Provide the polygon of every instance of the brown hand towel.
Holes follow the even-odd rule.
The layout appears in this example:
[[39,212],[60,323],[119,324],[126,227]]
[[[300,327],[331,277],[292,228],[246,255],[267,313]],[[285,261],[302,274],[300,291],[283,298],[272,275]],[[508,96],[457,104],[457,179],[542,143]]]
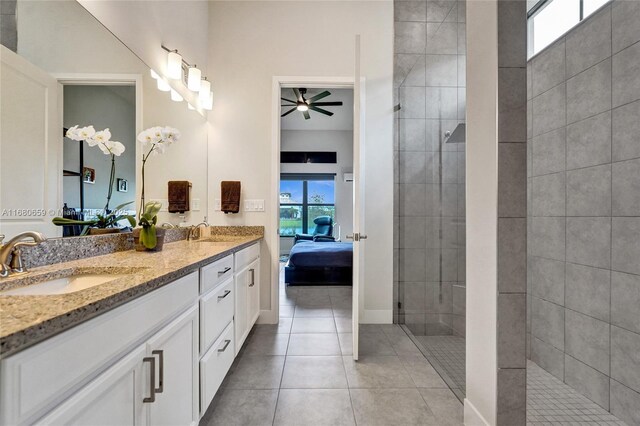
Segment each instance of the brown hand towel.
[[190,210],[190,191],[192,184],[187,181],[168,181],[168,203],[169,201],[168,211],[172,213],[183,213]]
[[241,182],[237,181],[221,181],[221,210],[225,213],[238,213],[240,209]]

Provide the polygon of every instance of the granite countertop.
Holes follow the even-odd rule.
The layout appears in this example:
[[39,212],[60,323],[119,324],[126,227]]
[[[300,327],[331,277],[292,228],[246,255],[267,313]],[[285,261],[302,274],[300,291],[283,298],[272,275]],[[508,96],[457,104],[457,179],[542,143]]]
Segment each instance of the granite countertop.
[[75,274],[95,274],[106,273],[127,275],[106,283],[75,292],[61,295],[15,296],[0,294],[0,359],[10,355],[163,286],[198,269],[202,266],[240,250],[263,238],[263,234],[243,235],[218,235],[214,231],[210,237],[194,241],[183,240],[165,244],[161,252],[138,252],[130,250],[34,268],[26,275],[0,280],[0,291]]

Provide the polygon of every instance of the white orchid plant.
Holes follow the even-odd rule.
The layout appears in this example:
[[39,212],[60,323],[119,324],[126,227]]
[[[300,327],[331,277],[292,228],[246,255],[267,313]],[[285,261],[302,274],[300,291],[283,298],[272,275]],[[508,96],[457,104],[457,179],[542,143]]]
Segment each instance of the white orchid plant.
[[163,127],[157,126],[146,129],[136,137],[143,147],[141,199],[139,210],[139,224],[142,228],[140,234],[140,240],[145,247],[149,249],[154,249],[157,243],[155,226],[157,222],[157,214],[162,206],[157,202],[150,202],[145,205],[145,169],[146,163],[151,155],[156,155],[165,153],[168,147],[179,140],[181,135],[179,130],[168,126]]
[[109,205],[112,194],[115,177],[115,157],[120,156],[125,152],[125,146],[120,142],[111,140],[111,133],[109,128],[100,131],[96,131],[93,125],[82,127],[77,125],[68,129],[65,135],[69,139],[81,142],[84,141],[91,147],[97,146],[104,154],[111,156],[111,170],[106,203],[102,214],[98,214],[96,220],[80,221],[57,217],[53,219],[53,223],[60,226],[65,225],[84,225],[82,235],[86,234],[89,227],[105,228],[115,226],[121,219],[127,219],[132,226],[135,226],[135,221],[132,215],[120,215],[120,209],[133,202],[126,203],[119,206],[112,212],[109,211]]

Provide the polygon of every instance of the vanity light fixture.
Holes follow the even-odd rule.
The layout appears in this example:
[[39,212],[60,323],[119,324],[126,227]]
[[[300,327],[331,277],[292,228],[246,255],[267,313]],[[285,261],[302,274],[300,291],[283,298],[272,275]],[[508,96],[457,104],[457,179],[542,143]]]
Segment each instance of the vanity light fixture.
[[202,104],[203,109],[208,110],[212,110],[213,106],[213,92],[209,91],[209,95],[207,100],[204,102]]
[[169,78],[176,80],[182,79],[182,57],[177,50],[173,50],[168,53],[167,62],[167,74]]
[[161,77],[157,79],[157,86],[158,90],[165,92],[169,92],[171,89],[170,85],[169,84],[166,79],[165,79]]
[[161,77],[152,69],[150,69],[150,74],[153,79],[157,80]]
[[189,66],[187,84],[188,89],[195,92],[199,92],[201,87],[202,74],[200,69],[198,69],[195,64],[194,66],[190,67]]
[[205,103],[208,101],[211,91],[211,85],[209,81],[208,81],[205,76],[205,79],[201,80],[201,85],[199,93],[199,99],[201,103]]
[[188,110],[196,110],[196,109],[192,104],[188,103],[187,102]]
[[184,99],[178,92],[172,89],[171,90],[171,100],[175,102],[182,102]]

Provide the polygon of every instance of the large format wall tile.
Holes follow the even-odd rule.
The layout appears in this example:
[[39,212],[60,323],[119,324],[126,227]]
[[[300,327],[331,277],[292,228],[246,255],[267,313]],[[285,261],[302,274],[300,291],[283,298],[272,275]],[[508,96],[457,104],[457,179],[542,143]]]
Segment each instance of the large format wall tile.
[[612,6],[612,24],[613,32],[612,37],[613,53],[616,53],[640,40],[640,26],[637,25],[640,20],[640,2],[634,1],[615,1]]
[[613,201],[612,207],[614,216],[640,216],[640,158],[637,159],[614,163],[613,168],[612,187],[613,193],[612,197]]
[[577,390],[602,407],[609,410],[609,377],[568,355],[565,355],[565,382],[572,387]]
[[573,76],[586,69],[611,56],[611,11],[609,6],[605,8],[589,18],[581,25],[569,33],[566,37],[567,66],[566,69],[568,77]]
[[498,384],[497,394],[497,425],[524,425],[526,422],[526,368],[519,369],[498,369],[497,386]]
[[559,379],[564,381],[564,355],[563,351],[558,349],[551,345],[533,336],[531,338],[531,360],[547,371],[549,372]]
[[551,174],[540,176],[536,176],[532,178],[532,212],[533,216],[566,216],[566,189],[565,172]]
[[530,254],[537,256],[564,261],[565,259],[565,225],[566,219],[563,217],[540,217],[538,218],[532,218],[532,231],[530,236],[531,240],[530,247]]
[[611,97],[612,75],[611,60],[607,59],[594,66],[571,78],[566,82],[567,123],[573,123],[611,109]]
[[640,100],[617,108],[612,111],[612,132],[613,160],[617,161],[636,158],[640,158],[640,120],[637,119],[640,117]]
[[612,269],[619,271],[636,274],[640,274],[640,262],[637,260],[640,259],[640,217],[627,218],[619,217],[614,217],[612,220]]
[[527,229],[526,218],[498,218],[498,291],[502,293],[526,293],[527,254],[526,251]]
[[566,107],[565,84],[563,83],[553,88],[534,98],[532,103],[533,113],[533,133],[534,137],[559,128],[565,126],[566,122]]
[[629,274],[613,271],[611,273],[611,304],[616,307],[611,311],[611,323],[635,332],[640,333],[640,294],[640,275]]
[[565,170],[565,165],[566,147],[565,143],[566,139],[566,133],[565,126],[561,128],[538,136],[533,137],[532,146],[532,175],[536,176],[563,171]]
[[637,70],[640,62],[640,43],[637,43],[621,51],[613,56],[612,71],[613,81],[612,94],[613,108],[640,99],[640,74]]
[[429,86],[456,86],[457,84],[458,55],[442,54],[428,54],[425,58],[425,65],[426,63],[424,85]]
[[562,83],[565,81],[565,43],[564,38],[561,38],[534,58],[531,62],[533,75],[535,75],[535,79],[531,78],[531,88],[533,97],[537,96],[553,87]]
[[454,55],[458,53],[457,48],[457,23],[426,23],[426,33],[427,37],[426,42],[426,54],[449,54]]
[[559,349],[564,351],[564,337],[565,309],[561,306],[533,297],[532,300],[532,315],[531,334],[537,338]]
[[583,314],[567,309],[565,312],[565,352],[573,357],[608,376],[610,371],[609,344],[610,335],[609,330],[609,324]]
[[640,334],[635,333],[615,326],[611,327],[611,378],[612,378],[638,392],[640,392]]
[[610,281],[611,272],[607,269],[603,269],[568,263],[567,262],[566,267],[565,300],[565,306],[571,309],[599,319],[608,322],[610,318],[610,304],[611,300],[610,293],[611,286]]
[[417,22],[395,22],[395,34],[394,38],[395,42],[394,47],[395,54],[404,53],[424,54],[426,45],[426,24]]
[[611,380],[610,395],[611,404],[610,408],[612,414],[625,422],[629,425],[635,425],[640,424],[640,410],[637,408],[640,407],[640,393],[634,391],[614,380]]
[[611,250],[611,217],[567,217],[566,230],[566,257],[567,261],[584,265],[605,268],[610,268]]
[[526,45],[527,39],[526,12],[525,6],[522,2],[512,1],[501,3],[498,8],[498,67],[517,67],[522,68],[526,67]]
[[604,164],[611,162],[611,146],[612,142],[611,131],[612,127],[610,110],[600,114],[572,124],[567,127],[566,146],[567,150],[566,155],[567,159],[566,166],[568,170]]
[[498,217],[526,217],[526,144],[518,143],[500,143],[498,147],[498,165],[500,172],[498,178]]
[[611,165],[606,165],[596,166],[567,172],[567,205],[566,216],[611,216]]
[[528,263],[531,273],[531,294],[538,297],[552,302],[558,305],[565,306],[565,261],[554,260],[533,256],[528,257]]
[[394,1],[394,18],[396,22],[409,21],[422,22],[426,22],[426,18],[427,10],[425,1]]
[[498,347],[497,351],[498,357],[498,368],[526,368],[526,293],[516,294],[502,293],[498,295],[498,310],[497,333]]

